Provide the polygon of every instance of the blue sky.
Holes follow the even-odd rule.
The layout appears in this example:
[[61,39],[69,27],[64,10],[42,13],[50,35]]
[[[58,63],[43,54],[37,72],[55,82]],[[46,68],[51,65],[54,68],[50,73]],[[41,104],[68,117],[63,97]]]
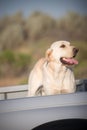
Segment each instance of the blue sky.
[[72,11],[77,12],[81,14],[86,14],[87,16],[87,0],[0,0],[0,17],[2,17],[6,15],[11,15],[19,11],[22,11],[24,15],[25,16],[29,16],[32,12],[37,11],[41,11],[50,15],[57,18],[58,17],[64,16],[68,11]]

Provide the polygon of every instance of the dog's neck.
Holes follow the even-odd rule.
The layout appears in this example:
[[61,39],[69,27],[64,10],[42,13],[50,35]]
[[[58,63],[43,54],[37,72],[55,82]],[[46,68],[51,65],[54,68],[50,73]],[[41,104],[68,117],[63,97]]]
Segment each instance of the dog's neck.
[[[53,86],[53,83],[55,87],[56,85],[59,90],[60,90],[64,89],[62,90],[67,90],[67,87],[70,93],[71,91],[69,90],[74,90],[75,86],[75,80],[73,72],[71,68],[71,67],[66,66],[60,63],[55,62],[51,61],[47,63],[45,61],[45,63],[43,67],[44,72],[43,70],[44,73],[45,71],[45,77],[44,75],[45,81],[46,84],[46,79],[48,84],[50,82]],[[47,80],[48,78],[49,80]]]
[[63,65],[63,64],[59,62],[58,64],[58,62],[50,61],[51,62],[47,62],[47,69],[48,67],[49,71],[51,71],[51,72],[54,76],[55,77],[62,77],[60,76],[64,74],[69,70],[73,71],[72,70],[72,67]]

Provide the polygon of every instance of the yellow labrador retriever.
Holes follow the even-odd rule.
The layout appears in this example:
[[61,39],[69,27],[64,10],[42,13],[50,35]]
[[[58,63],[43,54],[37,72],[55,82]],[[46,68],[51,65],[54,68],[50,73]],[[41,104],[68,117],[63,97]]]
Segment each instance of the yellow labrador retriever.
[[74,58],[79,50],[73,46],[72,47],[68,41],[56,41],[58,42],[54,42],[51,46],[46,52],[46,54],[45,58],[40,59],[36,64],[30,74],[29,79],[28,96],[32,96],[47,95],[52,95],[64,93],[71,93],[75,92],[76,88],[74,74],[73,75],[72,65],[78,64],[78,61],[74,59]]

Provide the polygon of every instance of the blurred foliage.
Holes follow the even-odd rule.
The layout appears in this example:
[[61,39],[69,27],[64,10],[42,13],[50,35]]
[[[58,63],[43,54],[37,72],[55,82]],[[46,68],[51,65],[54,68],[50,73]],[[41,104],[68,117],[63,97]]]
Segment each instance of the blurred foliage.
[[10,50],[7,50],[0,53],[0,75],[1,77],[5,76],[5,78],[8,74],[9,72],[9,77],[12,76],[18,76],[22,74],[26,74],[28,70],[29,66],[29,64],[31,61],[31,57],[28,53],[28,56],[27,54],[19,53],[18,54]]
[[3,50],[9,48],[14,48],[19,46],[25,42],[23,41],[29,40],[27,41],[33,40],[37,40],[41,39],[45,37],[50,38],[55,38],[58,40],[62,39],[71,40],[76,40],[87,41],[87,34],[87,16],[80,15],[76,13],[72,12],[70,12],[64,17],[57,19],[55,19],[48,15],[37,11],[33,13],[29,16],[29,17],[25,19],[22,14],[23,13],[19,12],[12,16],[7,16],[3,18],[0,19],[0,50]]
[[49,16],[39,12],[35,12],[27,19],[26,23],[26,27],[28,30],[28,34],[31,39],[38,39],[42,36],[46,36],[48,32],[49,34],[54,28],[55,30],[56,21],[52,18]]
[[57,40],[69,40],[70,42],[75,44],[80,50],[78,57],[79,63],[75,68],[75,72],[76,78],[83,78],[87,77],[87,16],[85,15],[80,15],[74,12],[68,12],[66,16],[56,19],[55,19],[48,15],[37,11],[32,13],[29,17],[25,18],[22,14],[23,13],[19,12],[11,16],[7,16],[0,18],[0,77],[8,77],[8,73],[9,73],[9,77],[12,76],[12,77],[25,75],[25,77],[27,77],[29,73],[29,72],[35,63],[38,59],[45,55],[46,50],[50,45],[53,42]]
[[12,51],[8,50],[5,51],[1,53],[0,54],[0,64],[5,63],[10,63],[8,64],[14,63],[15,59],[15,57]]
[[13,49],[17,47],[22,44],[23,40],[24,35],[23,37],[23,31],[21,26],[17,24],[12,25],[8,26],[6,29],[5,28],[0,37],[0,50],[10,49],[13,48]]

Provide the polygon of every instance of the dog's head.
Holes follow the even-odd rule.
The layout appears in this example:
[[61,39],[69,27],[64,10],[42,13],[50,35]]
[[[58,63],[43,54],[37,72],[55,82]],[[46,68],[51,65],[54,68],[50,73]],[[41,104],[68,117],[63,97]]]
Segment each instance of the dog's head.
[[57,41],[56,43],[55,41],[47,51],[46,53],[46,57],[48,61],[55,61],[64,65],[69,65],[67,66],[71,65],[78,64],[78,61],[73,58],[77,55],[77,54],[79,50],[80,49],[75,48],[75,47],[70,45],[70,42],[64,41]]

